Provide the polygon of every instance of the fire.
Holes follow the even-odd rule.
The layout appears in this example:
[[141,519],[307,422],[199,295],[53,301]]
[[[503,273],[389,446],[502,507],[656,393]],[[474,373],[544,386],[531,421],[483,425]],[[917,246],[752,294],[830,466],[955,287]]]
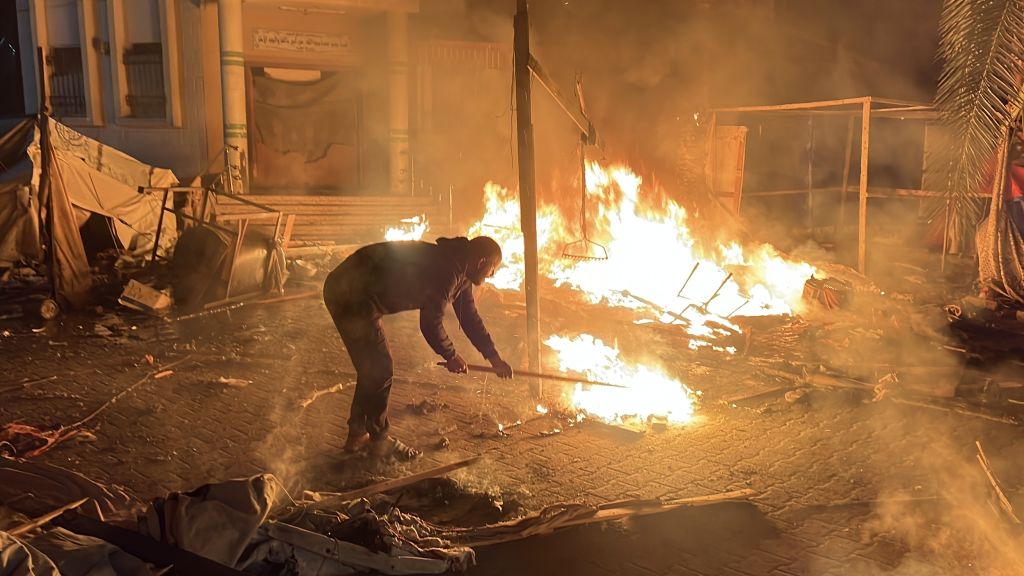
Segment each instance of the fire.
[[[480,221],[471,226],[468,232],[470,237],[482,235],[490,236],[502,246],[503,265],[488,282],[500,289],[513,290],[521,289],[525,273],[525,246],[520,224],[520,210],[517,196],[489,181],[484,187],[485,197],[485,215]],[[537,221],[538,246],[546,246],[565,236],[564,221],[557,208],[551,205],[546,205],[538,208]]]
[[388,228],[385,233],[385,241],[421,240],[424,234],[429,229],[429,225],[425,215],[422,215],[409,218],[402,219],[403,226]]
[[671,423],[681,424],[689,422],[694,418],[696,394],[682,383],[648,366],[625,363],[619,357],[619,351],[588,334],[583,334],[572,339],[560,336],[550,336],[544,344],[558,352],[560,370],[581,373],[591,380],[623,384],[626,388],[617,388],[602,386],[585,387],[581,384],[577,384],[572,397],[572,406],[586,413],[612,422],[634,417],[642,421],[653,416],[665,417]]
[[[557,286],[569,286],[591,302],[648,311],[660,322],[680,325],[695,338],[690,340],[690,348],[705,346],[732,354],[736,349],[713,344],[714,337],[742,330],[729,319],[737,315],[759,316],[791,313],[800,305],[804,282],[816,272],[808,263],[788,261],[767,245],[748,247],[735,242],[704,245],[690,234],[686,211],[657,187],[645,187],[642,179],[625,165],[605,167],[595,162],[587,162],[587,217],[592,239],[607,250],[607,259],[571,260],[563,257],[563,246],[580,239],[577,224],[566,218],[556,205],[540,203],[537,214],[539,269]],[[683,423],[693,419],[695,393],[680,382],[651,367],[622,361],[617,350],[586,334],[572,339],[553,335],[545,343],[559,354],[560,369],[586,374],[590,380],[623,383],[628,389],[577,386],[571,399],[574,406],[590,415],[613,421],[630,415],[645,419],[651,416],[666,417],[670,422]],[[489,282],[500,289],[520,290],[524,280],[524,246],[517,195],[491,182],[485,188],[485,216],[468,230],[471,236],[489,235],[502,246],[505,264]]]
[[[652,308],[663,323],[688,322],[691,335],[712,336],[714,331],[705,324],[710,318],[729,326],[728,318],[742,311],[743,316],[790,314],[800,302],[804,281],[816,271],[810,264],[791,262],[780,257],[771,246],[762,245],[748,251],[736,242],[702,250],[689,231],[685,209],[665,197],[663,190],[644,191],[642,179],[624,165],[605,168],[595,162],[587,162],[588,212],[595,226],[594,240],[607,247],[608,259],[575,261],[560,257],[563,245],[578,239],[557,206],[541,204],[538,211],[538,249],[541,269],[556,285],[575,288],[592,302],[634,308]],[[524,280],[523,239],[519,224],[518,196],[491,182],[485,186],[485,216],[469,230],[470,235],[486,234],[496,239],[503,248],[505,264],[491,281],[497,288],[519,290]]]

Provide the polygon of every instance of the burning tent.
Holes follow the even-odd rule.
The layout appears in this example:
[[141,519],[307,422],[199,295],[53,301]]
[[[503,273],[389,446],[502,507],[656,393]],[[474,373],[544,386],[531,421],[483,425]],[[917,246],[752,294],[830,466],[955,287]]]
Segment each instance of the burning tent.
[[[148,165],[88,137],[46,116],[21,119],[0,134],[0,266],[7,266],[22,260],[38,261],[46,257],[56,296],[67,303],[77,305],[87,302],[91,282],[88,263],[79,230],[92,213],[109,218],[115,238],[127,253],[143,257],[150,252],[162,202],[158,197],[138,193],[139,186],[172,186],[178,182],[170,170]],[[173,246],[177,235],[173,220],[165,220],[160,238],[161,250],[166,251]]]

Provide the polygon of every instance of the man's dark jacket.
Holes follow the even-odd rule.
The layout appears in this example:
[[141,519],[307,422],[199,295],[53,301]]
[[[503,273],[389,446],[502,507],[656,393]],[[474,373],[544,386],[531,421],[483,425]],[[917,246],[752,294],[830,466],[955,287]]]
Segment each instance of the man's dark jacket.
[[472,290],[472,283],[467,276],[467,268],[474,264],[467,238],[440,238],[436,244],[417,241],[386,242],[368,245],[357,250],[329,274],[325,284],[325,294],[345,316],[370,318],[410,310],[420,310],[420,327],[424,337],[433,350],[446,360],[452,359],[457,353],[443,326],[446,305],[452,304],[461,327],[474,346],[489,360],[498,356],[495,345],[478,312]]

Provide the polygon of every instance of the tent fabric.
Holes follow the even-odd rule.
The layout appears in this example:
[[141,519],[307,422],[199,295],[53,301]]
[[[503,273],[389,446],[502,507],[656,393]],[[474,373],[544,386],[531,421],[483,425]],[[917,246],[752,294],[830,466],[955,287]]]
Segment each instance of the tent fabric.
[[33,119],[25,119],[10,127],[0,136],[0,176],[0,266],[5,262],[14,262],[23,258],[36,259],[41,256],[39,241],[39,212],[38,189],[30,185],[33,173],[33,165],[27,161],[26,152],[38,136]]
[[[168,187],[177,184],[177,179],[170,170],[147,165],[117,150],[85,136],[58,122],[49,120],[49,136],[70,201],[78,209],[110,217],[122,246],[134,255],[146,256],[152,248],[152,242],[160,212],[161,197],[154,194],[139,194],[138,187]],[[161,252],[166,254],[173,246],[176,237],[175,220],[165,217],[161,234]],[[168,197],[168,208],[173,201]]]
[[27,543],[5,532],[0,531],[0,576],[60,576],[60,572],[48,557]]
[[[89,269],[78,229],[91,212],[111,218],[118,240],[128,253],[145,258],[151,254],[163,195],[138,193],[138,187],[167,187],[178,182],[171,170],[153,167],[88,137],[48,117],[24,119],[9,127],[0,137],[0,267],[22,260],[38,260],[42,255],[43,234],[48,222],[52,232],[53,279],[57,297],[75,306],[88,303]],[[177,235],[174,218],[164,218],[159,252],[165,255],[173,248]],[[41,138],[40,126],[46,126],[46,138]],[[171,207],[173,201],[169,194],[166,207]]]
[[81,236],[78,230],[79,225],[70,200],[66,183],[62,175],[57,155],[52,147],[48,147],[35,165],[44,167],[39,187],[41,191],[41,205],[47,208],[49,212],[43,211],[44,218],[49,218],[52,250],[51,261],[52,267],[50,273],[52,277],[56,296],[64,303],[68,303],[75,307],[83,307],[92,303],[91,295],[92,279],[88,262]]

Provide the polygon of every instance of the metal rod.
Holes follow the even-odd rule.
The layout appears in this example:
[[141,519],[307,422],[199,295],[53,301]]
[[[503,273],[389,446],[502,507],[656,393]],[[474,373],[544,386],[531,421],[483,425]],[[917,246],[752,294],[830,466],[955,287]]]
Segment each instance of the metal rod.
[[691,271],[686,280],[678,292],[676,297],[683,297],[683,293],[689,283],[700,265],[700,261],[698,259],[695,263]]
[[[513,369],[514,373],[526,377],[556,381],[589,385],[629,389],[630,387],[625,385],[596,381],[587,380],[579,377],[567,376],[530,371]],[[487,366],[481,365],[469,364],[467,366],[470,372],[477,372],[498,373],[497,369]],[[443,366],[445,362],[439,362],[437,366]]]
[[851,165],[852,155],[852,147],[855,121],[855,117],[851,116],[848,121],[846,145],[844,158],[843,177],[836,232],[837,239],[841,235],[845,220],[845,210]]
[[944,216],[942,233],[943,235],[943,239],[942,254],[940,262],[940,271],[944,274],[946,266],[947,253],[949,249],[949,233],[950,211],[950,202],[948,199],[945,204]]
[[633,294],[627,290],[622,290],[621,294],[626,297],[631,298],[643,304],[684,323],[688,326],[691,322],[686,318],[661,306],[656,303]]
[[151,265],[156,263],[158,255],[159,245],[161,237],[163,221],[166,210],[166,205],[169,192],[166,188],[162,195],[162,201],[159,213],[158,221],[154,240],[154,244],[151,256]]
[[734,315],[747,304],[751,301],[748,297],[747,299],[736,308],[728,315],[725,317],[728,319],[732,317]]
[[709,299],[704,303],[702,307],[706,310],[708,305],[719,295],[721,290],[732,277],[733,273],[729,272],[723,280],[719,286]]

